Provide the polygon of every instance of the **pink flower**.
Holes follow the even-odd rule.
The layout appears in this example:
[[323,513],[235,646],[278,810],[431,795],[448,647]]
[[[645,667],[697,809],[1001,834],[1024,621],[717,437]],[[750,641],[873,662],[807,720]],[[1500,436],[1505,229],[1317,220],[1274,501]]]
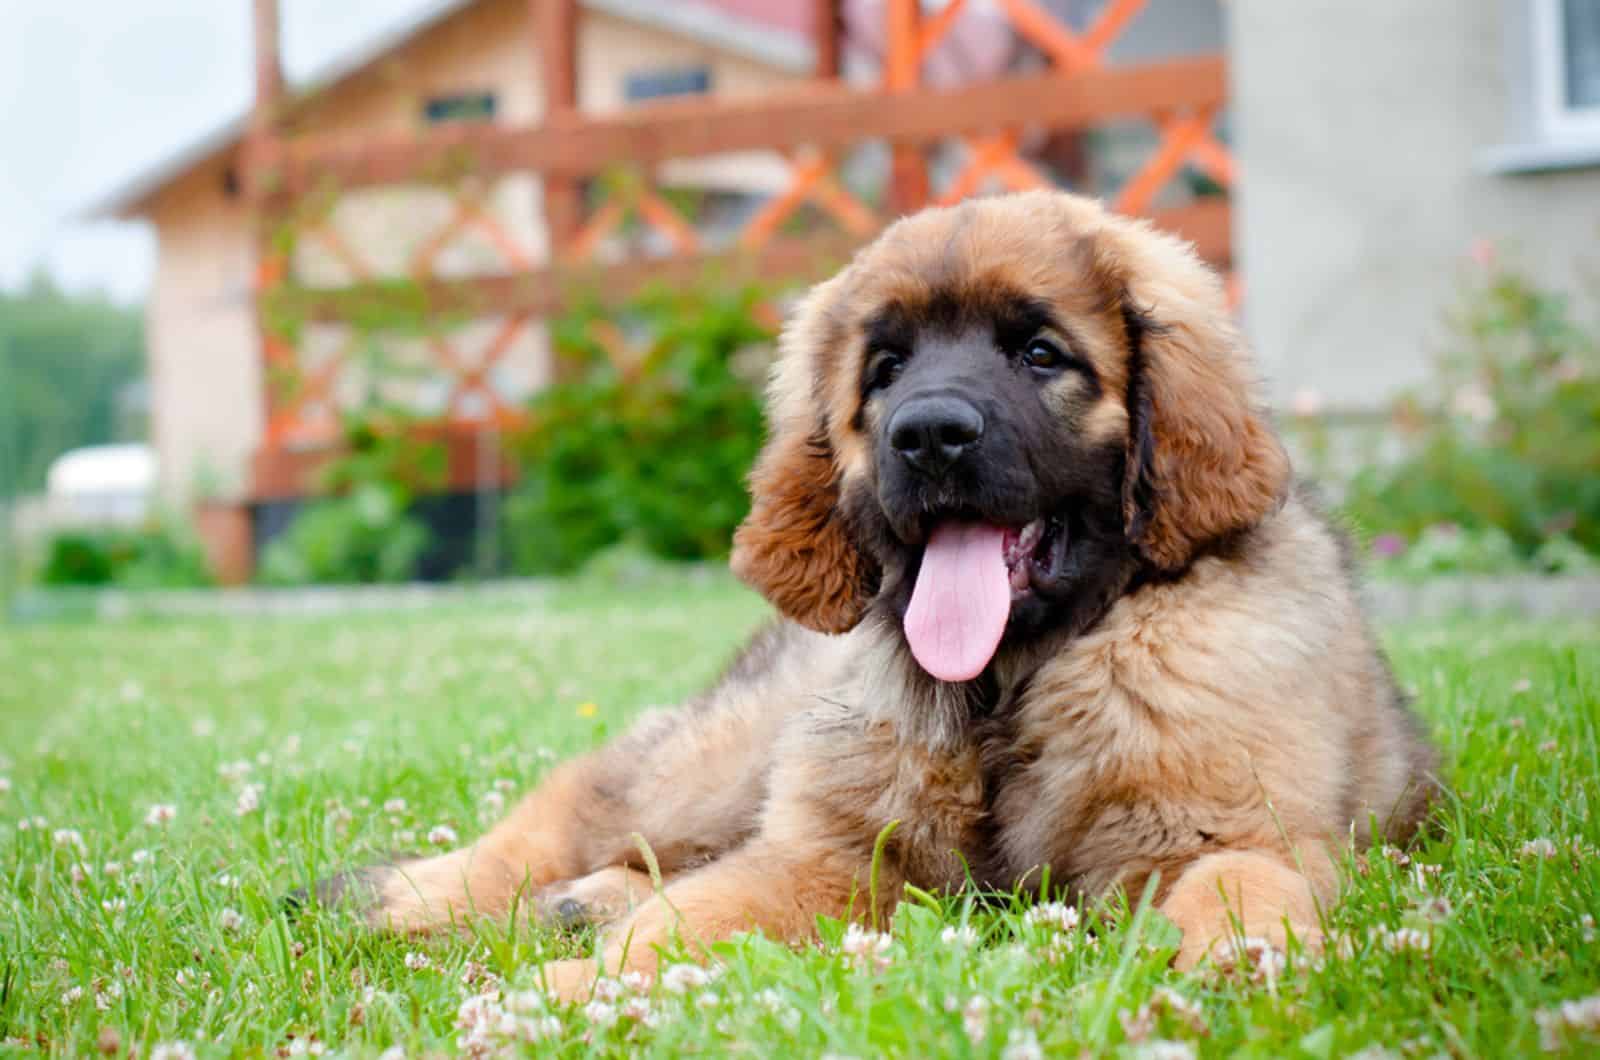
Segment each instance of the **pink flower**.
[[1404,538],[1400,535],[1392,533],[1384,533],[1374,538],[1371,544],[1371,550],[1375,556],[1386,558],[1392,558],[1400,555],[1405,552],[1407,546]]
[[1497,249],[1494,242],[1486,237],[1476,237],[1469,246],[1469,257],[1479,267],[1486,270],[1494,266],[1497,254]]

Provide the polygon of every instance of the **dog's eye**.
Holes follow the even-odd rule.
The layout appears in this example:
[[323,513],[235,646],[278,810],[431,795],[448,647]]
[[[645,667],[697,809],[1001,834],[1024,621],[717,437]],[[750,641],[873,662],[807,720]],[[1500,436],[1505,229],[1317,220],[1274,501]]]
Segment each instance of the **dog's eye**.
[[869,354],[865,388],[869,394],[887,387],[893,383],[898,376],[905,363],[904,355],[897,351],[889,349],[877,349]]
[[1020,357],[1022,365],[1032,370],[1040,372],[1054,372],[1066,366],[1068,362],[1067,356],[1061,348],[1047,339],[1035,338],[1023,350]]

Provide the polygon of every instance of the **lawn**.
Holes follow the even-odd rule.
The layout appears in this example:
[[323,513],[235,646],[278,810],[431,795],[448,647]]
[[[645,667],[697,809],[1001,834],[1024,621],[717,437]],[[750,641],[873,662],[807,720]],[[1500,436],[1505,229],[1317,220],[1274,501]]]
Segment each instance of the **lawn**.
[[913,895],[877,940],[824,924],[824,945],[796,951],[755,937],[729,943],[715,979],[672,973],[653,992],[569,1010],[545,1005],[532,989],[537,961],[586,943],[488,922],[470,935],[421,943],[365,935],[336,912],[285,921],[277,897],[334,867],[474,835],[557,759],[602,743],[645,706],[674,701],[710,678],[765,609],[721,576],[660,575],[642,584],[570,583],[527,606],[331,618],[0,628],[0,1051],[161,1055],[430,1052],[513,1044],[542,1055],[726,1053],[766,1056],[1310,1055],[1531,1055],[1548,1046],[1580,1054],[1600,1049],[1600,1005],[1556,1007],[1600,992],[1600,823],[1591,804],[1600,792],[1600,626],[1478,622],[1386,631],[1386,644],[1443,749],[1456,794],[1432,839],[1411,852],[1372,851],[1352,877],[1326,956],[1222,974],[1178,975],[1167,968],[1173,932],[1157,915],[1136,909],[1032,911],[1007,899]]

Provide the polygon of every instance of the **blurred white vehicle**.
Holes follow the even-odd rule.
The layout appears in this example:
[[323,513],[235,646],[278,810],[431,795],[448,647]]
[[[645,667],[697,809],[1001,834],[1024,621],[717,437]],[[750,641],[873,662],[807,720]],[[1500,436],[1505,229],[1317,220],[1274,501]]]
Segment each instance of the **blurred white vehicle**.
[[109,524],[116,525],[138,525],[150,516],[157,483],[158,461],[154,448],[141,443],[81,447],[62,454],[53,462],[47,472],[46,499],[49,521],[55,525]]

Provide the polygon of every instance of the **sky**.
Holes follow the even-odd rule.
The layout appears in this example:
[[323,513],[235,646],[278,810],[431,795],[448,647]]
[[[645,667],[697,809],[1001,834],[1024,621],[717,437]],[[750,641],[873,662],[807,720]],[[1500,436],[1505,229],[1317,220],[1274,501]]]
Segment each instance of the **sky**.
[[[122,301],[139,301],[148,290],[155,264],[155,240],[146,225],[82,221],[85,208],[248,108],[253,83],[249,0],[0,0],[0,287],[15,287],[41,265],[72,291],[104,291]],[[437,0],[282,0],[284,58],[291,79],[300,78],[389,27],[407,23]]]

